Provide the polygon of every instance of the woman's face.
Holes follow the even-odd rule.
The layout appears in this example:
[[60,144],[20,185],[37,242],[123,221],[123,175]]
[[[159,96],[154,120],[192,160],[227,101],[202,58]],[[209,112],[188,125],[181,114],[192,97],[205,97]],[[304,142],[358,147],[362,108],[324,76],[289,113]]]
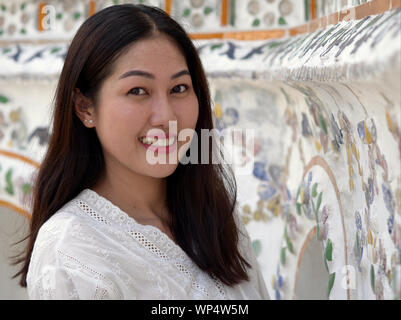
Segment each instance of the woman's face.
[[[115,62],[113,72],[103,83],[97,96],[97,104],[94,109],[94,126],[103,149],[106,165],[135,172],[139,174],[159,178],[168,176],[173,173],[178,164],[183,145],[188,146],[189,136],[186,141],[176,141],[182,129],[189,129],[194,130],[197,122],[199,109],[197,97],[194,91],[186,60],[174,43],[165,36],[158,36],[149,39],[141,40],[135,43],[122,55]],[[147,148],[139,139],[146,136],[151,137],[152,133],[161,134],[169,134],[177,143],[169,147],[155,147]],[[153,164],[150,156],[154,159],[165,159],[165,164]],[[163,140],[158,136],[159,141],[156,145],[169,144],[169,139]],[[169,131],[169,124],[175,126],[177,130]]]

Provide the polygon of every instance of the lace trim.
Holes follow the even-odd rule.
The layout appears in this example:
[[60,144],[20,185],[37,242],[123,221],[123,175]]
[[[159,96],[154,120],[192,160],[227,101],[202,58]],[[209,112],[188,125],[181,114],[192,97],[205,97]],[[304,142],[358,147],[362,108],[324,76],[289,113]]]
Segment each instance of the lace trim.
[[130,230],[129,233],[136,239],[146,248],[150,251],[156,254],[156,255],[164,260],[169,260],[168,256],[164,253],[157,247],[151,242],[141,233],[136,231]]
[[[184,251],[169,238],[166,234],[156,227],[149,225],[143,225],[136,222],[134,218],[131,217],[109,201],[109,200],[99,195],[90,189],[85,189],[78,197],[82,202],[84,204],[90,209],[90,215],[99,221],[107,221],[109,225],[116,225],[128,232],[132,230],[138,231],[143,234],[146,238],[157,238],[157,246],[171,258],[182,260],[187,260],[188,258]],[[84,209],[87,213],[87,209]]]
[[217,287],[219,291],[222,296],[226,297],[224,288],[222,283],[213,275],[211,276],[214,282],[216,287]]
[[[196,290],[201,292],[205,295],[209,297],[210,295],[205,287],[201,286],[194,278],[188,266],[192,265],[196,266],[179,246],[174,243],[166,234],[156,227],[149,225],[143,225],[138,223],[131,217],[109,201],[92,190],[86,189],[76,198],[75,202],[83,211],[96,220],[109,226],[115,224],[124,229],[151,253],[155,254],[162,259],[166,261],[176,260],[174,264],[181,273],[192,279],[192,287]],[[211,279],[223,299],[227,299],[223,284],[215,277],[211,275]]]
[[[107,283],[109,288],[111,288],[114,293],[117,294],[117,293],[112,282],[104,275],[94,270],[77,259],[76,258],[69,255],[60,250],[57,250],[57,252],[61,258],[64,258],[64,266],[70,269],[72,269],[77,268],[81,270],[84,269],[91,274],[95,276],[94,278],[100,280],[101,280],[105,283]],[[108,294],[107,290],[99,288],[98,284],[95,290],[94,299],[104,299]]]

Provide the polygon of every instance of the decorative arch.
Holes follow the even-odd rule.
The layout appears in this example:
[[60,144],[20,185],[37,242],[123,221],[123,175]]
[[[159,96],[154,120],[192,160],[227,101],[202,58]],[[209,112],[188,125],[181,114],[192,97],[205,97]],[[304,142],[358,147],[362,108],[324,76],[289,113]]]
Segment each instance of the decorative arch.
[[[343,253],[344,251],[344,260],[346,265],[348,265],[348,255],[346,233],[341,199],[337,183],[334,175],[330,167],[326,161],[320,156],[314,156],[305,167],[302,179],[303,180],[308,172],[315,166],[319,166],[326,172],[333,187],[336,195],[340,212],[344,244]],[[316,226],[313,226],[308,232],[304,240],[299,253],[297,260],[293,293],[293,298],[295,298],[298,280],[299,271],[304,253],[307,247],[311,240],[316,234]],[[348,284],[350,281],[348,268],[346,268],[346,278]],[[350,290],[347,286],[347,300],[350,300]]]

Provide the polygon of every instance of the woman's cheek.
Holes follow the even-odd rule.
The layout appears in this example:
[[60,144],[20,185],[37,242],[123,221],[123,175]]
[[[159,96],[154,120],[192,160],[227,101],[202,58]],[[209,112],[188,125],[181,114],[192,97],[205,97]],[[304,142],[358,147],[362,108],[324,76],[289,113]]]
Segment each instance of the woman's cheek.
[[194,122],[196,123],[198,117],[199,111],[199,107],[197,98],[194,96],[182,106],[181,107],[179,111],[185,118],[188,122]]

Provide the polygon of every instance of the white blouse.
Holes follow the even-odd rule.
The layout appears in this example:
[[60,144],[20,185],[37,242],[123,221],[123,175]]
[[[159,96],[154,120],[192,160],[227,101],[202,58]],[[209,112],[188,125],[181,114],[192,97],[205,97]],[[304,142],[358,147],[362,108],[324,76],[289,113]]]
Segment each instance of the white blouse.
[[227,286],[200,269],[186,254],[183,250],[163,232],[154,226],[140,224],[108,200],[90,189],[85,189],[75,198],[67,203],[48,220],[40,229],[33,250],[27,276],[27,286],[29,299],[147,299],[151,300],[162,299],[270,299],[256,259],[253,252],[249,236],[240,219],[236,217],[237,224],[244,235],[239,234],[239,249],[244,258],[251,264],[252,268],[247,270],[251,281],[244,281],[232,287]]

